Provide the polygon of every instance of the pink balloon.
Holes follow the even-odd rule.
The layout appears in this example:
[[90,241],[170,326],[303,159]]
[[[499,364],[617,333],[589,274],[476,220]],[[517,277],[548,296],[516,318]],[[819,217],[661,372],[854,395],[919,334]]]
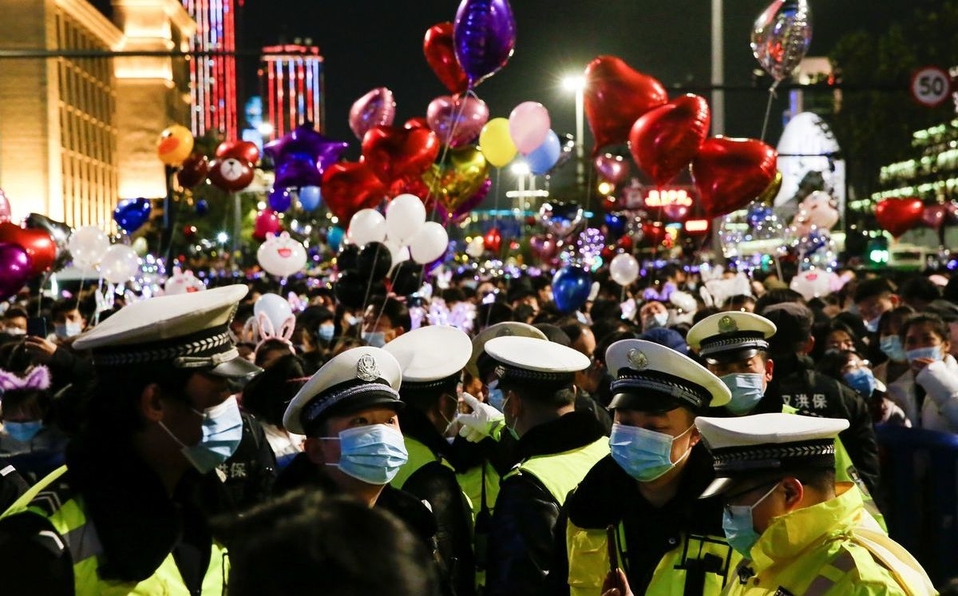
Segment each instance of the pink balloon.
[[26,250],[17,244],[0,242],[0,300],[4,300],[17,294],[30,278],[32,274],[33,264]]
[[11,207],[8,199],[1,189],[0,192],[0,223],[10,222],[11,218]]
[[520,104],[514,108],[509,117],[509,131],[513,142],[520,154],[527,155],[539,147],[545,140],[551,128],[551,122],[548,111],[543,105],[537,102],[528,101]]
[[366,132],[376,126],[388,126],[392,124],[395,118],[396,104],[392,93],[387,87],[380,87],[372,90],[354,102],[349,112],[349,123],[350,127],[358,139],[362,140]]
[[436,133],[442,143],[451,147],[460,147],[472,141],[477,137],[489,118],[489,110],[484,101],[473,96],[439,96],[430,103],[427,110],[427,121],[431,130]]
[[623,182],[629,176],[629,165],[623,157],[609,154],[604,154],[596,157],[594,161],[594,165],[600,177],[611,184],[617,185]]
[[280,221],[276,213],[268,208],[260,212],[255,221],[254,226],[254,238],[265,240],[268,233],[278,234],[282,229]]

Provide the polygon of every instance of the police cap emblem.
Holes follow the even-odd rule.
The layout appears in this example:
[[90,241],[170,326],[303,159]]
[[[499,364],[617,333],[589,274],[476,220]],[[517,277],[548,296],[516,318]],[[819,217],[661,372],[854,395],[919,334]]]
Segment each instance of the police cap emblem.
[[377,365],[375,358],[369,354],[364,354],[358,361],[356,367],[356,377],[364,381],[369,382],[374,381],[382,376]]
[[632,368],[639,370],[642,370],[649,366],[649,362],[648,357],[641,351],[637,349],[631,349],[628,353],[628,360]]
[[738,331],[738,326],[736,321],[730,316],[726,315],[721,318],[718,323],[718,328],[720,333],[732,333]]

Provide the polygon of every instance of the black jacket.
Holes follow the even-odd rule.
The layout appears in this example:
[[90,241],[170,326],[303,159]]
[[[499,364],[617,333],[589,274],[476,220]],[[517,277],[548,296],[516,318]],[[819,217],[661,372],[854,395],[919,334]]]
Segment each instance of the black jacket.
[[[422,466],[408,478],[401,489],[429,503],[437,523],[437,532],[436,536],[439,553],[450,575],[457,596],[467,596],[475,593],[475,564],[471,535],[471,510],[458,482],[455,471],[438,461],[432,461]],[[400,424],[403,434],[420,442],[435,454],[446,458],[446,454],[451,452],[451,446],[438,432],[426,416],[415,407],[407,407],[400,418]]]
[[699,500],[699,496],[714,479],[712,460],[703,444],[699,443],[693,448],[681,477],[676,495],[662,507],[654,507],[639,493],[637,481],[631,477],[609,456],[597,463],[581,483],[567,498],[556,533],[555,557],[549,576],[546,594],[563,596],[569,594],[568,578],[569,568],[565,528],[567,520],[579,528],[604,530],[609,526],[624,525],[627,549],[626,560],[620,562],[634,594],[644,593],[660,560],[670,551],[681,547],[683,535],[722,536],[722,505],[718,498]]
[[[493,516],[489,538],[486,592],[487,596],[520,595],[534,594],[542,589],[553,557],[554,533],[563,529],[556,527],[560,506],[551,493],[533,476],[525,474],[511,476],[502,480]],[[576,410],[551,422],[533,428],[520,439],[516,447],[519,462],[535,456],[556,454],[587,446],[603,436],[603,429],[590,412]]]
[[774,376],[765,393],[773,395],[784,403],[797,409],[800,415],[844,419],[849,421],[849,428],[841,432],[839,436],[859,474],[871,494],[876,495],[879,487],[880,469],[877,440],[871,415],[864,399],[853,389],[826,375],[814,371],[812,359],[802,356],[797,358],[775,360]]

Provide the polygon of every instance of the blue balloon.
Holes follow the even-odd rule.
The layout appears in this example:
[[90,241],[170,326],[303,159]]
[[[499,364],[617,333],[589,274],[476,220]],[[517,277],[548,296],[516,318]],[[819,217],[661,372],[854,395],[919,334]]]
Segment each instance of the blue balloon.
[[591,290],[592,280],[588,271],[579,267],[567,266],[557,271],[552,281],[552,286],[554,302],[559,311],[563,313],[571,313],[581,307],[587,300]]
[[334,226],[330,228],[327,234],[327,243],[332,251],[338,251],[344,239],[345,232],[342,228]]
[[287,188],[276,187],[270,193],[268,199],[268,203],[271,210],[278,213],[284,212],[289,209],[292,203],[292,197]]
[[608,229],[610,235],[616,237],[616,238],[622,235],[625,231],[627,223],[626,219],[622,214],[614,213],[607,213],[605,216],[605,224]]
[[302,208],[307,211],[313,211],[320,205],[321,199],[321,192],[319,186],[303,186],[299,192],[299,201]]
[[206,199],[202,199],[197,202],[195,206],[196,214],[199,216],[205,216],[209,211],[209,205]]
[[114,220],[121,229],[128,233],[132,233],[144,225],[149,219],[151,211],[151,205],[149,200],[144,198],[136,198],[138,199],[126,200],[121,201],[115,209],[113,215]]
[[554,131],[550,130],[542,144],[526,156],[525,159],[532,173],[536,175],[540,175],[545,174],[550,171],[557,162],[561,153],[561,145],[558,136]]

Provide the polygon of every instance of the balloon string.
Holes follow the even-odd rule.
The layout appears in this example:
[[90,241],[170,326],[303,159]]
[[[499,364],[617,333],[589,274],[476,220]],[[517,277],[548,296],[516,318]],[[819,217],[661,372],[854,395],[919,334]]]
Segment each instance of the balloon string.
[[760,140],[764,142],[768,126],[772,104],[776,96],[776,89],[780,81],[775,81],[769,89],[769,93],[762,129]]
[[[465,99],[470,96],[479,99],[475,93],[471,88],[459,97],[460,104],[453,120],[451,128],[445,138],[442,151],[439,158],[439,177],[434,177],[428,191],[427,200],[432,199],[437,193],[440,183],[446,172],[445,161],[448,154],[451,148],[451,141],[454,136],[465,109]],[[430,220],[434,220],[438,207],[438,200],[435,200],[429,218]]]
[[[372,285],[374,280],[375,266],[378,262],[378,256],[382,248],[382,243],[377,243],[376,250],[373,260],[373,266],[369,276],[363,304],[363,315],[369,306],[369,302]],[[376,319],[374,327],[377,325],[382,314],[382,309]],[[360,327],[360,337],[361,335],[361,331],[363,324]],[[384,300],[383,310],[385,306],[385,302]]]

